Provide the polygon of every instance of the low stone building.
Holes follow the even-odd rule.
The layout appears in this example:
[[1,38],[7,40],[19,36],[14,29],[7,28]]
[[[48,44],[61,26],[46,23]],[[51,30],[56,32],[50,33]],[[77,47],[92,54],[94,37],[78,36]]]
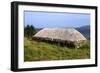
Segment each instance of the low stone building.
[[68,47],[74,47],[79,48],[81,45],[82,44],[85,42],[86,42],[87,39],[79,32],[75,29],[73,28],[45,28],[41,30],[34,35],[33,34],[33,39],[36,40],[43,41],[47,42],[56,43],[67,46]]

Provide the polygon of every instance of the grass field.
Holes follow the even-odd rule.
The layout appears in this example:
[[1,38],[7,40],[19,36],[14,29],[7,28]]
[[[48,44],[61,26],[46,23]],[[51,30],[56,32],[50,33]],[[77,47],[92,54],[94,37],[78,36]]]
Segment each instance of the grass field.
[[27,61],[38,61],[53,60],[62,60],[77,59],[85,59],[90,58],[90,45],[88,44],[86,44],[81,47],[77,49],[78,48],[72,48],[62,47],[58,45],[52,44],[47,43],[43,42],[34,41],[30,39],[25,37],[24,40],[24,59],[25,63]]

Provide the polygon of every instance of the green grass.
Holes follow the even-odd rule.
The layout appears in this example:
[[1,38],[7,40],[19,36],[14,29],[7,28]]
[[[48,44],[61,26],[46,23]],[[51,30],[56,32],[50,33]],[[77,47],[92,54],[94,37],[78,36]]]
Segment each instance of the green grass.
[[47,43],[43,42],[34,41],[25,37],[24,40],[24,61],[38,61],[53,60],[62,60],[77,59],[85,59],[90,58],[90,48],[89,44],[85,44],[79,48],[78,49],[76,48],[72,48],[62,47],[58,45],[52,44]]

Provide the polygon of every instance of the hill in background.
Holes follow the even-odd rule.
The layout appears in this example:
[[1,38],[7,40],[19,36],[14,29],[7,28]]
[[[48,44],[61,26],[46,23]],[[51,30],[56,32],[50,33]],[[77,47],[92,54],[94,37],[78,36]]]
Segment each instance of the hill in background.
[[82,34],[88,39],[90,39],[90,25],[85,25],[87,26],[82,26],[75,29],[77,30]]

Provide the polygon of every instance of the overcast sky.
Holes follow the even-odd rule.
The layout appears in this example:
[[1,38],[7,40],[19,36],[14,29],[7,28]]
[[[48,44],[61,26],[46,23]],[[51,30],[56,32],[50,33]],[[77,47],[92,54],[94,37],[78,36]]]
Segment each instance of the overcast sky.
[[80,13],[82,14],[78,13],[63,13],[57,12],[59,13],[55,12],[36,12],[28,11],[24,11],[24,22],[25,26],[28,25],[32,25],[36,28],[47,28],[45,27],[50,28],[58,28],[73,27],[80,27],[81,26],[90,25],[90,14],[84,14]]

